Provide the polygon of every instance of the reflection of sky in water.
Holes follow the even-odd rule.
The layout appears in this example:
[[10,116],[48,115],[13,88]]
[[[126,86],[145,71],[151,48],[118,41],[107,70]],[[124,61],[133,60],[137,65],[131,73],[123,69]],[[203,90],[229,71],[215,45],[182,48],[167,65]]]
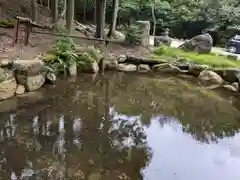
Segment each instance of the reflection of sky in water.
[[173,122],[164,124],[162,127],[159,122],[154,119],[146,130],[148,145],[152,148],[153,156],[149,166],[144,169],[143,173],[146,180],[157,180],[161,179],[168,180],[217,180],[240,180],[240,173],[239,169],[240,165],[240,134],[236,134],[233,138],[226,138],[219,140],[217,144],[216,143],[204,144],[197,141],[189,134],[183,133],[181,125]]

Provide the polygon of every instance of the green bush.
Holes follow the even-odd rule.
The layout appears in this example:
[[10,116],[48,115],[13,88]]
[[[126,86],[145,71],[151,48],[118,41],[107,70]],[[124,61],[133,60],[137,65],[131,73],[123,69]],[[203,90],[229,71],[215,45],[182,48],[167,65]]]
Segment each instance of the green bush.
[[64,38],[57,40],[56,44],[51,51],[48,52],[43,58],[44,64],[45,62],[45,67],[46,71],[51,72],[56,74],[61,73],[66,73],[68,68],[72,63],[76,62],[77,58],[78,58],[77,54],[74,53],[75,45],[73,41],[69,38]]
[[71,64],[76,63],[77,67],[84,71],[88,71],[91,67],[91,64],[95,61],[99,62],[99,61],[102,57],[101,53],[96,50],[95,48],[91,47],[80,47],[76,46],[72,39],[67,38],[63,38],[58,40],[55,46],[42,57],[43,60],[45,64],[45,68],[47,72],[50,72],[55,74],[62,73],[66,74],[68,70],[68,68]]
[[134,25],[130,26],[129,26],[126,31],[126,41],[130,43],[131,44],[137,45],[141,43],[142,32],[141,31],[138,26]]
[[13,28],[14,26],[14,22],[12,20],[8,20],[5,19],[1,20],[0,21],[0,26],[2,27],[9,28]]
[[178,48],[169,47],[163,46],[161,46],[155,50],[153,54],[153,58],[157,59],[161,59],[168,60],[179,58],[177,59],[184,59],[190,62],[197,64],[204,64],[214,68],[221,68],[236,67],[240,67],[240,61],[236,60],[234,60],[231,58],[224,56],[218,55],[213,53],[205,54],[200,54],[193,52],[186,52]]

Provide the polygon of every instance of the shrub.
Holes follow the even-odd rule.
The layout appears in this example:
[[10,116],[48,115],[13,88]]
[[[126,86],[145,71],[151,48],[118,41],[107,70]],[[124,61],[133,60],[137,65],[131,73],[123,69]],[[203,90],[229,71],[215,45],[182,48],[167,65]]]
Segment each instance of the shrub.
[[87,71],[91,68],[91,64],[95,61],[99,61],[102,57],[101,53],[96,50],[95,48],[91,47],[82,47],[76,46],[72,39],[67,38],[63,38],[58,40],[55,46],[42,57],[43,60],[45,64],[45,68],[46,72],[50,72],[55,74],[62,73],[66,74],[68,70],[68,67],[74,63],[83,71]]
[[8,20],[5,19],[1,20],[0,21],[0,26],[2,27],[9,28],[13,28],[14,26],[14,22],[12,20]]
[[133,26],[129,26],[126,31],[126,41],[130,43],[131,44],[137,45],[141,43],[142,32],[141,31],[139,27],[135,25],[131,25]]
[[71,39],[67,38],[62,38],[64,39],[59,39],[53,49],[46,54],[43,58],[43,60],[45,63],[45,67],[46,71],[51,72],[56,74],[61,73],[66,73],[68,68],[72,63],[76,62],[77,58],[78,58],[77,54],[74,53],[75,45],[73,41]]

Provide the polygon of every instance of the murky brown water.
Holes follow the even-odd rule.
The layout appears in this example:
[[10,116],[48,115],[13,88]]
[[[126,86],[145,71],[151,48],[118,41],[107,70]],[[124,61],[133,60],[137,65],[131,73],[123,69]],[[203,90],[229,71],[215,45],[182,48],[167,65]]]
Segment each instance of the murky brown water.
[[60,81],[54,86],[50,86],[20,99],[14,99],[0,103],[0,179],[6,180],[11,179],[78,180],[82,179],[91,180],[121,180],[125,179],[138,180],[142,179],[147,180],[211,180],[215,179],[222,180],[240,180],[240,134],[238,133],[240,125],[240,114],[238,110],[238,99],[229,95],[222,97],[216,93],[204,90],[180,79],[168,78],[153,78],[119,73],[108,75],[104,78],[87,75],[71,81]]

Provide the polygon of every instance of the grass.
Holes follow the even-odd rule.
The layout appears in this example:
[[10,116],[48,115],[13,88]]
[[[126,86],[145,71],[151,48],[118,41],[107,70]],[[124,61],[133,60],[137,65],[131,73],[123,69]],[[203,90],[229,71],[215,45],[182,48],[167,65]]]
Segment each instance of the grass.
[[207,65],[213,68],[229,68],[231,67],[236,68],[240,68],[240,61],[231,59],[231,57],[229,57],[218,55],[213,53],[205,54],[200,54],[193,52],[187,52],[178,48],[176,48],[163,46],[158,48],[157,48],[152,55],[154,59],[159,59],[170,60],[178,58],[179,59],[184,59],[188,61],[196,64]]

